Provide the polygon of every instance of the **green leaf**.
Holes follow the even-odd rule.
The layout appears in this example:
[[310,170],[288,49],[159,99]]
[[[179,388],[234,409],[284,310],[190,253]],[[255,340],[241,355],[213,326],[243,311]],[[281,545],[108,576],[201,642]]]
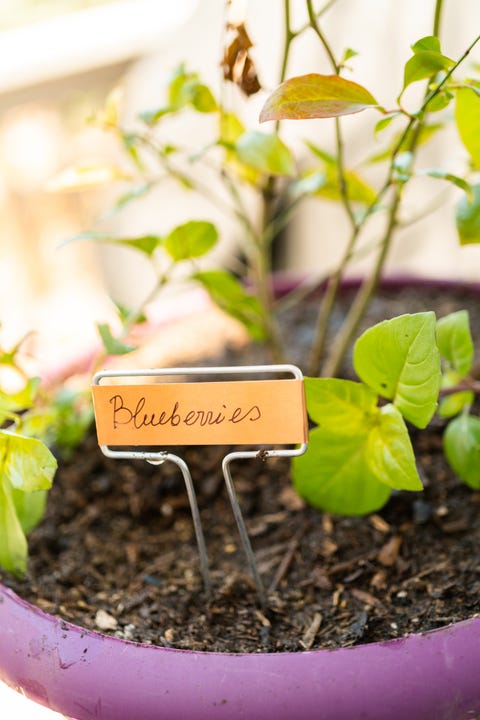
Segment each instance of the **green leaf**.
[[384,483],[377,479],[368,466],[365,452],[368,436],[368,428],[359,426],[359,433],[352,435],[344,435],[338,431],[331,430],[326,422],[324,426],[315,428],[310,434],[308,450],[304,455],[293,459],[292,472],[294,486],[298,493],[312,505],[326,512],[344,515],[361,515],[376,511],[386,503],[392,490]]
[[138,115],[139,119],[147,125],[152,127],[158,123],[161,118],[170,113],[174,109],[169,106],[164,106],[162,107],[143,111]]
[[435,36],[425,36],[412,45],[411,48],[415,54],[416,53],[423,51],[441,52],[441,48],[439,38]]
[[235,114],[222,111],[219,118],[220,142],[229,145],[233,145],[245,131],[244,126],[240,120]]
[[50,489],[57,465],[57,461],[48,448],[40,440],[0,430],[0,450],[2,479],[2,483],[8,482],[12,488],[26,492],[33,492]]
[[337,427],[346,434],[356,434],[372,413],[377,413],[377,395],[369,388],[361,383],[333,378],[305,378],[305,387],[308,415],[316,423],[323,426],[327,423],[330,428]]
[[[335,201],[340,201],[342,197],[339,186],[338,177],[338,166],[336,157],[324,152],[322,149],[310,142],[306,142],[309,148],[324,164],[324,181],[319,186],[315,194],[320,197]],[[364,181],[362,177],[355,172],[350,170],[345,170],[344,175],[349,199],[353,202],[357,202],[366,205],[370,205],[375,201],[376,193],[374,189]]]
[[444,434],[444,451],[447,459],[454,472],[468,485],[476,490],[480,489],[480,419],[470,415],[461,415],[449,423]]
[[297,180],[292,181],[289,187],[289,193],[294,197],[300,197],[304,195],[312,195],[319,194],[319,192],[327,183],[326,173],[322,171],[310,171],[305,173]]
[[0,390],[0,417],[5,413],[18,412],[30,408],[35,400],[40,384],[40,378],[29,378],[25,385],[20,391],[13,393],[7,393]]
[[[394,148],[397,153],[407,152],[411,143],[413,130],[412,129],[404,135],[402,132],[397,133],[387,148],[379,153],[375,154],[368,159],[367,163],[378,163],[386,160],[390,161]],[[439,131],[443,128],[443,123],[430,124],[421,126],[419,136],[416,142],[418,146],[424,145]],[[400,147],[398,146],[401,139]]]
[[27,542],[15,509],[10,487],[2,482],[0,482],[0,566],[15,575],[20,576],[24,575],[26,571],[27,555]]
[[346,48],[342,61],[342,64],[346,63],[346,62],[359,54],[358,51],[355,50],[351,48]]
[[165,239],[165,249],[173,260],[177,262],[203,256],[211,250],[217,242],[218,238],[218,233],[216,228],[211,222],[203,221],[189,221],[173,229]]
[[45,504],[45,490],[50,489],[57,462],[49,449],[39,440],[0,430],[0,565],[14,574],[21,575],[26,571],[27,543],[24,533],[33,528],[42,517]]
[[360,383],[336,379],[306,378],[305,383],[308,414],[319,425],[310,433],[309,448],[306,454],[294,460],[293,467],[294,484],[299,493],[312,504],[326,511],[341,514],[362,514],[376,510],[387,501],[391,488],[414,490],[421,490],[422,486],[417,473],[413,453],[405,423],[399,411],[390,404],[380,409],[376,406],[377,396],[371,389]]
[[461,245],[473,244],[480,243],[480,183],[472,186],[473,197],[470,201],[467,196],[463,196],[457,204],[455,219],[457,231]]
[[[441,399],[438,410],[438,415],[443,418],[449,418],[459,414],[464,408],[473,404],[474,396],[473,392],[467,391],[463,391],[453,393]],[[441,389],[455,387],[462,379],[459,373],[454,370],[449,370],[442,375]]]
[[133,189],[117,198],[115,202],[113,207],[113,211],[118,211],[123,209],[132,202],[140,198],[145,196],[153,189],[154,183],[145,183],[133,188]]
[[119,318],[123,325],[126,321],[130,321],[133,316],[135,324],[141,324],[147,322],[147,317],[143,311],[139,310],[133,310],[127,307],[122,303],[118,301],[112,299],[118,314]]
[[455,117],[456,125],[461,139],[465,147],[469,153],[473,164],[478,169],[480,169],[480,98],[476,91],[472,88],[463,87],[456,90]]
[[418,427],[423,428],[428,424],[436,409],[441,376],[439,354],[435,338],[435,316],[433,312],[424,312],[411,315],[407,314],[379,323],[365,332],[357,341],[354,348],[353,363],[358,376],[377,393],[393,401],[395,405],[405,418]]
[[395,111],[397,112],[392,112],[387,115],[378,121],[375,126],[374,131],[376,135],[388,127],[394,119],[402,116],[401,112]]
[[18,490],[12,489],[12,498],[17,516],[23,531],[26,535],[38,525],[44,515],[46,505],[47,495],[47,491],[40,491],[29,493],[23,492]]
[[239,160],[243,163],[266,174],[274,175],[291,176],[295,174],[295,162],[292,154],[290,150],[276,134],[268,134],[256,131],[250,131],[242,134],[235,143],[235,151]]
[[404,69],[404,81],[403,90],[414,82],[424,79],[432,77],[441,71],[447,70],[454,65],[454,61],[438,52],[430,50],[418,50],[407,62]]
[[221,270],[211,270],[195,273],[192,277],[201,283],[208,292],[213,300],[221,309],[244,325],[254,340],[264,340],[266,335],[261,305],[256,297],[248,293],[237,279],[228,272]]
[[394,405],[388,404],[380,409],[376,425],[370,431],[367,442],[366,455],[368,465],[375,477],[395,489],[402,490],[418,491],[423,489],[416,467],[414,454],[407,428],[401,414]]
[[357,113],[370,107],[378,107],[378,103],[365,87],[336,75],[307,74],[289,79],[280,85],[268,98],[260,113],[260,122],[293,119],[328,118]]
[[178,110],[188,105],[192,105],[197,111],[204,113],[214,112],[217,108],[217,104],[211,92],[207,86],[200,82],[198,74],[186,71],[184,66],[180,65],[173,73],[170,82],[168,92],[170,109]]
[[469,319],[469,314],[467,310],[461,310],[452,313],[438,320],[436,329],[437,341],[438,347],[442,356],[446,359],[452,368],[456,370],[459,376],[458,380],[464,378],[470,371],[473,363],[474,349],[470,328]]
[[426,111],[429,113],[438,112],[446,108],[451,102],[454,98],[454,95],[448,90],[443,88],[436,93],[429,101],[426,107]]
[[114,337],[108,324],[98,323],[97,328],[106,352],[109,355],[124,355],[129,353],[136,349],[135,346],[129,345],[119,339]]
[[427,169],[425,170],[416,171],[416,175],[423,175],[448,181],[465,192],[468,199],[473,199],[473,191],[471,185],[467,181],[460,177],[438,169]]
[[148,257],[152,256],[158,247],[162,246],[164,241],[162,237],[155,235],[147,235],[130,238],[117,238],[105,233],[89,232],[84,232],[70,238],[61,243],[60,248],[72,242],[88,240],[100,243],[112,244],[120,246],[130,247],[144,254]]

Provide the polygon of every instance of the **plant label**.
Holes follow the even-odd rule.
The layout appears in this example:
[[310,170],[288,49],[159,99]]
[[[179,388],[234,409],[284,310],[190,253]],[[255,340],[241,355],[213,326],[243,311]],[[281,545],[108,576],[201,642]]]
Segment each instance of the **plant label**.
[[93,386],[93,394],[99,445],[118,446],[241,445],[269,445],[305,443],[307,439],[307,424],[303,380],[294,379],[234,381],[107,385],[99,384]]

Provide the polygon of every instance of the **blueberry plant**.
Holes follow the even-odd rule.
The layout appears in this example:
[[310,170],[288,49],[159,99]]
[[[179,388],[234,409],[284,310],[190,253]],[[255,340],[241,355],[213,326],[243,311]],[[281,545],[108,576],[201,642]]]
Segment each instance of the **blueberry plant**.
[[[356,51],[347,47],[337,56],[324,30],[324,19],[335,10],[336,0],[321,3],[305,0],[303,23],[293,26],[291,0],[283,0],[284,40],[278,87],[266,97],[259,120],[269,126],[246,126],[240,114],[227,106],[224,89],[215,93],[194,70],[181,65],[170,75],[162,101],[127,124],[122,119],[120,96],[115,90],[94,120],[106,133],[114,134],[125,154],[122,166],[101,163],[69,169],[54,182],[57,189],[76,190],[104,181],[123,184],[113,208],[117,212],[159,190],[166,181],[176,183],[187,194],[196,193],[236,222],[243,252],[234,268],[205,268],[203,261],[219,242],[219,231],[208,218],[191,218],[165,232],[119,237],[107,232],[85,232],[74,239],[125,246],[149,259],[157,280],[138,308],[126,308],[117,303],[119,330],[103,323],[98,327],[106,355],[130,353],[132,327],[145,320],[149,304],[178,274],[203,286],[221,308],[244,324],[254,340],[265,342],[274,361],[289,360],[281,337],[272,280],[272,247],[275,239],[307,199],[338,203],[345,213],[347,234],[338,266],[322,269],[305,290],[324,283],[308,365],[306,387],[308,411],[313,424],[308,452],[293,463],[293,481],[298,491],[311,503],[332,513],[367,513],[384,505],[393,489],[422,490],[406,423],[425,429],[436,412],[446,419],[445,454],[454,471],[473,488],[480,489],[480,419],[471,413],[479,383],[472,377],[473,345],[465,310],[437,320],[431,311],[389,319],[367,330],[354,344],[353,363],[359,382],[339,379],[343,361],[381,279],[402,222],[405,192],[420,177],[430,179],[433,200],[441,182],[459,196],[452,224],[462,245],[480,243],[480,80],[468,57],[480,38],[476,36],[456,59],[444,54],[441,43],[443,0],[432,1],[432,32],[412,44],[393,107],[387,107],[353,76]],[[38,439],[63,416],[58,401],[49,427],[45,409],[35,418],[36,381],[27,381],[21,396],[1,396],[3,470],[0,488],[0,564],[20,573],[25,567],[25,534],[38,519],[54,469],[54,459]],[[222,64],[224,80],[246,102],[263,88],[254,62],[255,49],[244,24],[230,24]],[[342,117],[367,112],[373,120],[363,143],[368,152],[361,168],[374,165],[380,178],[374,186],[360,169],[349,167]],[[346,272],[357,257],[369,251],[371,263],[341,328],[331,337],[332,312]],[[315,117],[334,124],[335,151],[322,146],[321,141],[305,141],[301,162],[284,138],[285,122],[306,122]],[[448,128],[455,130],[464,149],[463,170],[452,172],[445,161],[423,167],[421,150]],[[292,50],[307,33],[318,39],[330,72],[288,76]],[[175,133],[176,120],[211,117],[212,138],[201,147],[179,143]],[[424,84],[416,107],[411,108],[410,87]],[[221,193],[206,180],[202,168],[216,175]],[[81,413],[73,423],[73,437],[86,418]],[[375,222],[377,241],[364,243]],[[28,463],[34,463],[38,471],[28,472]]]

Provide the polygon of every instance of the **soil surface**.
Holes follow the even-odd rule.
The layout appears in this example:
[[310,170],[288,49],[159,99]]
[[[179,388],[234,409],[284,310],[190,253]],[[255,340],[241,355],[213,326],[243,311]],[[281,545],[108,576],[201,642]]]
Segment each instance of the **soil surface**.
[[[238,535],[221,472],[221,459],[230,448],[186,448],[179,451],[191,468],[199,502],[213,581],[212,596],[205,597],[188,501],[178,469],[169,463],[157,468],[142,461],[112,460],[101,455],[94,435],[88,436],[73,458],[61,464],[49,499],[46,517],[29,538],[31,554],[27,579],[20,581],[3,574],[3,580],[25,598],[69,621],[126,639],[171,647],[234,652],[299,651],[312,648],[330,648],[387,639],[456,622],[480,612],[480,495],[461,483],[447,466],[442,453],[443,422],[435,418],[428,430],[411,432],[424,487],[423,493],[394,492],[385,509],[365,518],[332,517],[307,506],[291,488],[288,460],[276,458],[240,461],[231,466],[236,488],[268,599],[267,608],[260,607]],[[467,290],[455,294],[419,288],[381,292],[366,321],[366,325],[405,312],[435,309],[438,317],[464,307],[469,309],[474,333],[479,338],[478,298]],[[311,334],[311,310],[290,310],[284,322],[294,361],[302,365],[302,352]],[[208,364],[243,364],[261,360],[255,356],[216,358]]]

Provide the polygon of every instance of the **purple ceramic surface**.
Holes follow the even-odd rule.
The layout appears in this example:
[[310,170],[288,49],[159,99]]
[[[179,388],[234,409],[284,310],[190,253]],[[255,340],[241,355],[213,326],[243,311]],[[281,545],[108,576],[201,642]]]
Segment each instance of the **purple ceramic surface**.
[[77,720],[265,720],[407,720],[473,720],[480,715],[480,618],[475,618],[438,630],[401,639],[350,648],[292,653],[253,654],[229,654],[192,652],[131,643],[86,630],[53,617],[25,602],[4,586],[0,584],[0,678],[32,699]]

